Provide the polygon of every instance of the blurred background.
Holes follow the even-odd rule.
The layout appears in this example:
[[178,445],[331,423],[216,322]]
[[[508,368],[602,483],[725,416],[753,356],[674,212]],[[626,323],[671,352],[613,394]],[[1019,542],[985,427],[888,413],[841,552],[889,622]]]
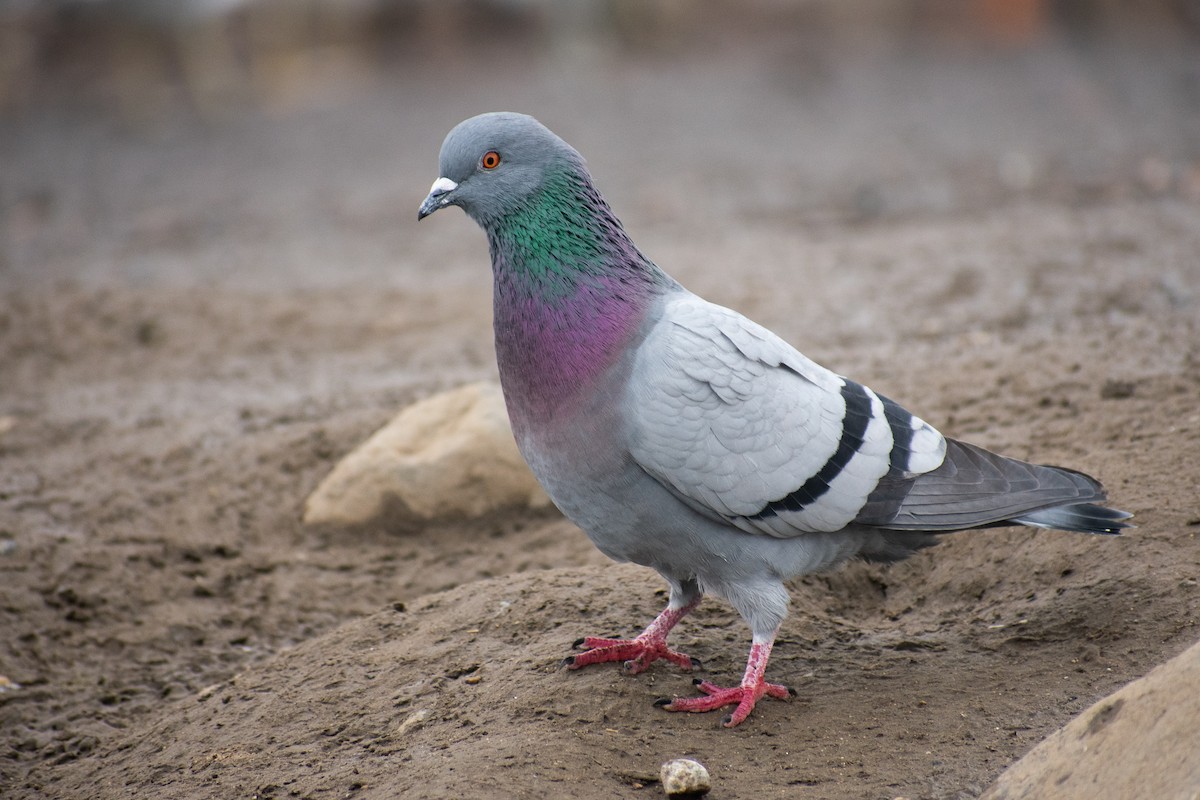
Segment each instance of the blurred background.
[[[0,698],[0,795],[53,797],[60,766],[78,758],[79,796],[131,792],[126,763],[155,797],[229,770],[247,795],[260,783],[219,746],[165,748],[169,769],[119,742],[160,743],[196,693],[361,614],[467,582],[545,567],[586,567],[606,560],[563,522],[522,517],[408,535],[382,529],[342,537],[302,526],[303,501],[341,457],[416,398],[495,375],[488,254],[482,233],[455,208],[416,223],[448,129],[484,110],[533,113],[585,155],[598,185],[643,251],[696,293],[750,315],[815,359],[915,409],[945,432],[1017,457],[1071,465],[1103,477],[1119,506],[1138,513],[1139,531],[1104,550],[1082,537],[968,536],[884,579],[862,570],[811,580],[790,636],[796,676],[833,664],[839,681],[800,774],[762,757],[761,741],[721,735],[719,763],[749,794],[789,796],[797,785],[842,796],[976,796],[1001,767],[1093,699],[1158,663],[1194,637],[1200,374],[1200,0],[0,0],[0,687],[29,686]],[[451,742],[472,742],[486,730],[559,766],[558,738],[540,736],[541,702],[506,721],[453,711]],[[899,714],[878,655],[931,661],[930,703]],[[653,746],[620,736],[580,761],[580,775],[624,776]],[[356,772],[376,740],[350,730],[314,746]],[[308,717],[296,729],[256,729],[263,741],[316,742]],[[386,754],[387,780],[426,780],[426,771],[399,772]],[[413,661],[438,683],[447,665]],[[228,727],[232,754],[253,740]],[[489,676],[473,692],[509,690]],[[661,729],[647,702],[643,730]],[[330,704],[316,681],[313,708]]]
[[347,0],[0,0],[0,281],[63,280],[325,286],[360,280],[404,284],[415,274],[441,281],[447,259],[480,260],[479,244],[457,221],[431,220],[417,237],[413,210],[434,177],[441,136],[460,119],[487,110],[522,110],[539,117],[583,152],[618,212],[641,236],[668,238],[727,219],[807,227],[985,210],[1015,198],[1094,204],[1138,195],[1200,199],[1200,0]]

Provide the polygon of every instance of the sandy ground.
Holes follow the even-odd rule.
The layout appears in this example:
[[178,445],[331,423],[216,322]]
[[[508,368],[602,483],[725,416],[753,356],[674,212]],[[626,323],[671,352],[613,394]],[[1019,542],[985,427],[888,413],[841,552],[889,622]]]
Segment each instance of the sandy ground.
[[[673,57],[595,55],[587,65],[496,52],[466,64],[415,60],[297,107],[267,108],[202,125],[186,110],[149,128],[51,103],[0,129],[4,245],[0,272],[0,674],[13,684],[0,693],[0,793],[5,797],[653,797],[659,763],[684,754],[709,765],[717,798],[973,797],[1022,753],[1092,702],[1196,641],[1200,596],[1200,62],[1192,45],[1042,46],[1020,52],[874,48],[845,60],[781,40]],[[493,373],[486,247],[477,229],[454,211],[415,225],[444,131],[466,115],[503,107],[532,111],[578,146],[642,249],[694,290],[756,317],[816,359],[899,400],[948,433],[1023,458],[1072,466],[1099,476],[1140,527],[1118,539],[1012,529],[960,535],[889,570],[859,565],[799,581],[768,675],[799,690],[794,703],[764,702],[738,731],[719,729],[719,715],[670,715],[652,706],[656,697],[691,693],[691,678],[661,663],[637,678],[600,666],[570,674],[555,667],[579,635],[638,632],[665,600],[649,571],[609,564],[572,525],[550,514],[412,532],[309,532],[298,522],[302,501],[335,462],[410,400]],[[749,633],[723,602],[711,600],[679,626],[674,640],[721,683],[741,675]]]

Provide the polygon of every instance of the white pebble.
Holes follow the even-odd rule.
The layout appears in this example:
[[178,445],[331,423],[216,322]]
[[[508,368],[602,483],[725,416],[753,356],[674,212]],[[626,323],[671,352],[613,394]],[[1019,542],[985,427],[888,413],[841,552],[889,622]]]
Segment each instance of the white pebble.
[[661,782],[667,797],[699,797],[709,792],[711,785],[710,777],[707,769],[699,762],[689,759],[674,759],[663,764],[660,773]]

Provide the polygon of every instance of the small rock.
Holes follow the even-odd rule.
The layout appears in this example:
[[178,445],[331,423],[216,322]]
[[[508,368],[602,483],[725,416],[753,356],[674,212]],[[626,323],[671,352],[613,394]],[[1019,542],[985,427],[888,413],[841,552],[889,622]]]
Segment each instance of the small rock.
[[430,712],[426,709],[420,709],[413,712],[402,722],[395,728],[394,735],[397,737],[401,737],[421,727],[430,716]]
[[349,528],[377,525],[412,529],[431,522],[482,518],[500,511],[547,508],[550,502],[519,454],[509,425],[501,391],[496,384],[478,383],[440,394],[411,405],[342,460],[305,502],[304,523]]
[[663,764],[660,773],[660,777],[663,788],[667,796],[680,798],[699,797],[709,792],[711,788],[711,780],[707,769],[699,762],[689,759],[674,759]]
[[6,676],[0,674],[0,693],[18,690],[22,688],[20,684],[10,679]]
[[221,690],[224,684],[218,683],[204,688],[197,692],[196,696],[197,702],[203,702]]

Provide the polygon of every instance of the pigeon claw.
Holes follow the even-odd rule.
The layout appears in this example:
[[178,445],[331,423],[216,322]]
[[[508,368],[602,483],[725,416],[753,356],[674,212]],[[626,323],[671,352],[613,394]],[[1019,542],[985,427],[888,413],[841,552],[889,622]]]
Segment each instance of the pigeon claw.
[[574,647],[582,647],[583,652],[566,658],[562,663],[570,669],[578,669],[595,663],[622,662],[622,670],[628,674],[637,674],[648,668],[650,664],[659,659],[669,660],[687,673],[700,666],[699,660],[673,650],[666,645],[665,637],[658,637],[642,635],[632,640],[586,637],[575,643]]
[[782,685],[768,683],[764,681],[730,688],[720,687],[708,681],[696,679],[692,683],[704,694],[700,697],[686,698],[674,698],[668,703],[659,706],[668,711],[706,712],[732,705],[737,706],[733,711],[722,720],[723,727],[732,728],[744,721],[751,713],[759,699],[765,695],[779,699],[786,699],[796,695],[794,691]]

